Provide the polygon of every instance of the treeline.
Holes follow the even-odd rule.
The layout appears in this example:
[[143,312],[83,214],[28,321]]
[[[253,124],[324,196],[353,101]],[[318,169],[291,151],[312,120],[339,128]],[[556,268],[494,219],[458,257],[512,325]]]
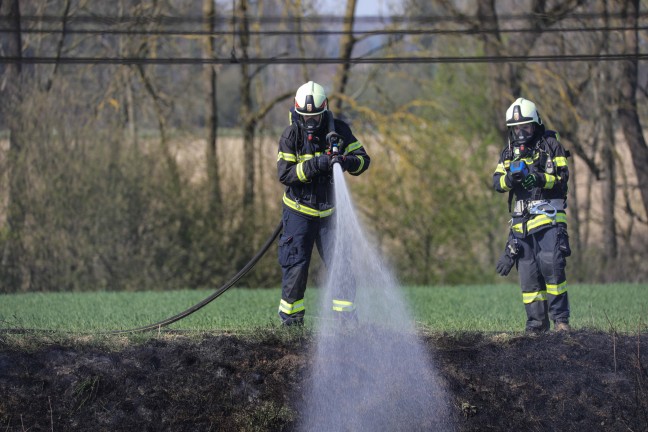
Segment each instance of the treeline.
[[[638,1],[569,1],[556,4],[480,0],[475,3],[404,1],[404,15],[375,21],[354,17],[355,1],[347,1],[343,19],[320,18],[312,1],[120,1],[112,2],[59,0],[46,2],[0,1],[0,50],[0,128],[6,144],[0,155],[2,207],[0,241],[0,284],[2,292],[69,290],[135,290],[217,286],[248,262],[279,221],[281,190],[275,173],[276,146],[297,86],[311,79],[326,85],[335,114],[346,118],[373,158],[371,170],[348,182],[365,225],[402,281],[409,284],[454,284],[498,281],[493,266],[505,241],[508,219],[506,198],[491,191],[491,177],[504,141],[504,114],[511,101],[521,95],[536,102],[548,127],[559,131],[564,145],[572,152],[568,216],[573,252],[568,271],[569,281],[646,280],[648,154],[641,127],[646,115],[646,95],[638,80],[644,68],[638,57],[643,16]],[[275,247],[241,283],[272,288],[280,283]],[[522,61],[543,56],[551,61]]]

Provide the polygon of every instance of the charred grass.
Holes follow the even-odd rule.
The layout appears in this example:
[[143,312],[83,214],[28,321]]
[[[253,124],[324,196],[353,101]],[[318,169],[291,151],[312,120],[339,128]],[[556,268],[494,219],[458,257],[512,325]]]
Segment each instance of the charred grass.
[[[72,431],[294,431],[299,427],[299,410],[308,384],[313,334],[308,331],[284,331],[280,329],[263,329],[249,334],[164,332],[131,338],[119,337],[74,337],[58,335],[0,333],[0,431]],[[631,335],[583,330],[570,333],[552,333],[536,336],[508,333],[422,333],[421,337],[451,396],[449,415],[456,431],[648,431],[648,334]]]

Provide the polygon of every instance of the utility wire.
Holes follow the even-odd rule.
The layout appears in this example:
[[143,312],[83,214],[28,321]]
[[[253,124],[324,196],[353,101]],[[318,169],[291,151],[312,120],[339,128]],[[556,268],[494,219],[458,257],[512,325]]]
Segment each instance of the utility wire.
[[[245,34],[252,36],[289,36],[300,35],[305,36],[350,35],[372,36],[409,35],[469,35],[489,33],[536,33],[541,32],[536,28],[489,29],[483,28],[468,28],[466,29],[393,29],[371,30],[354,30],[350,31],[340,30],[272,30],[246,31]],[[66,28],[65,35],[71,35],[75,34],[95,36],[112,35],[130,35],[173,36],[236,36],[241,35],[242,31],[220,30],[213,31],[199,30],[134,30],[130,29],[120,30],[74,29]],[[648,26],[633,27],[629,26],[603,26],[599,27],[572,27],[560,28],[554,27],[543,29],[541,33],[552,33],[556,32],[567,33],[609,32],[616,31],[643,31],[648,30]],[[20,32],[26,34],[60,34],[62,29],[41,29],[31,28],[29,29],[21,29]],[[16,29],[0,28],[0,33],[14,33]]]
[[[149,58],[145,57],[52,57],[43,56],[25,57],[0,57],[0,64],[147,64],[170,65],[213,64],[246,63],[251,64],[339,64],[343,63],[374,64],[476,63],[552,62],[568,62],[644,60],[646,54],[575,54],[568,55],[504,56],[430,57],[364,57],[348,59],[332,57],[322,58],[260,58],[238,59],[233,55],[228,58],[207,59],[192,57]],[[97,35],[188,36],[231,36],[234,40],[241,32],[235,30],[236,16],[222,18],[222,22],[231,24],[231,30],[213,31],[200,30],[150,29],[75,29],[69,27],[83,23],[110,25],[121,24],[177,24],[205,23],[206,17],[181,17],[153,16],[143,17],[79,16],[67,17],[65,34]],[[469,35],[489,33],[534,33],[540,31],[535,28],[502,28],[492,29],[480,27],[457,29],[392,29],[345,31],[341,30],[266,30],[245,32],[251,36],[283,36],[306,35],[320,36],[333,35],[434,35]],[[560,28],[551,26],[543,28],[541,32],[579,32],[646,31],[648,26],[623,26],[571,27]],[[277,17],[262,17],[255,20],[259,22],[276,23],[313,21],[328,24],[346,21],[345,17],[336,16],[320,17],[295,18]],[[389,18],[390,22],[425,23],[447,22],[452,21],[464,23],[470,18],[421,16],[412,18],[399,16]],[[529,14],[501,15],[497,17],[498,22],[517,20],[550,20],[554,17]],[[561,19],[597,19],[624,18],[622,14],[572,14]],[[62,23],[60,16],[21,16],[22,22],[50,23]],[[61,29],[44,29],[31,28],[19,30],[23,33],[36,34],[61,33]],[[0,34],[16,32],[13,29],[1,26],[7,17],[0,17]],[[373,21],[377,17],[357,17],[356,22]],[[638,14],[648,17],[648,12]],[[481,23],[490,21],[481,19]]]
[[[567,15],[535,14],[503,14],[490,17],[477,17],[468,15],[458,16],[449,15],[441,16],[422,15],[416,16],[408,16],[400,15],[384,17],[378,16],[355,16],[353,20],[356,23],[373,23],[383,25],[387,23],[446,23],[450,22],[463,23],[473,20],[485,23],[491,22],[522,21],[543,21],[550,22],[569,19],[582,20],[627,19],[627,14],[620,13],[571,13]],[[178,17],[162,15],[150,16],[116,16],[94,15],[76,15],[67,17],[70,23],[88,23],[108,25],[128,24],[203,24],[212,20],[202,16],[190,16]],[[350,19],[340,15],[295,16],[291,17],[266,15],[267,16],[249,16],[245,18],[249,21],[256,23],[268,23],[281,24],[301,22],[314,22],[328,25],[348,23]],[[21,21],[38,23],[53,22],[62,22],[62,17],[53,15],[21,15]],[[215,22],[226,23],[231,23],[231,17],[222,15],[214,18]],[[648,12],[641,12],[637,14],[637,18],[643,18],[648,17]],[[9,20],[8,16],[0,16],[0,22]]]
[[310,58],[299,57],[289,58],[248,58],[244,59],[218,58],[208,59],[192,57],[147,58],[141,57],[0,57],[0,64],[68,64],[72,65],[87,64],[103,65],[118,64],[178,65],[233,64],[260,64],[265,65],[272,64],[276,65],[297,64],[340,64],[344,63],[361,64],[438,64],[461,63],[509,63],[532,62],[592,62],[634,60],[648,60],[648,54],[590,54],[556,55],[502,56],[473,56],[457,57],[449,56],[433,57],[429,56],[417,57],[378,57],[352,58],[348,59],[336,57]]

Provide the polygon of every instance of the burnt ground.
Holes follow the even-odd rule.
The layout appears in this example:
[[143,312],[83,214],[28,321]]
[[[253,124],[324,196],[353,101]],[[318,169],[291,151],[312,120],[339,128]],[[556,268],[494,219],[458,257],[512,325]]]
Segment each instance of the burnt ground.
[[[0,431],[295,431],[299,425],[298,409],[310,379],[312,333],[262,329],[257,335],[203,334],[162,333],[131,340],[121,337],[77,339],[36,335],[16,335],[0,332]],[[648,334],[631,335],[578,331],[569,334],[553,333],[537,336],[514,334],[427,334],[422,337],[449,395],[448,415],[452,420],[449,431],[648,431]],[[424,420],[430,413],[421,412],[421,424],[431,424]],[[398,402],[390,399],[379,403],[392,404]],[[346,430],[342,418],[339,430]]]

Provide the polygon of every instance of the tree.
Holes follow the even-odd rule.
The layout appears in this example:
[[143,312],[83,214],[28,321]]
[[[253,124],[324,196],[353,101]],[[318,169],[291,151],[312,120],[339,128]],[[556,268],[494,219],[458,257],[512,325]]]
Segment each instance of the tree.
[[[637,103],[638,71],[638,61],[635,57],[622,61],[622,75],[619,81],[620,97],[618,112],[619,121],[632,155],[632,160],[634,165],[643,202],[644,211],[648,215],[648,146],[644,137],[641,121],[639,117]],[[639,36],[638,21],[640,5],[639,0],[631,0],[620,3],[624,5],[623,13],[626,25],[632,29],[623,32],[624,48],[624,53],[630,55],[637,55],[639,51]]]
[[[339,56],[343,61],[339,64],[335,75],[334,92],[341,95],[345,94],[350,72],[351,66],[350,60],[356,40],[353,34],[354,23],[355,19],[356,0],[347,0],[342,31],[343,35],[340,40],[340,51]],[[340,112],[342,105],[342,98],[336,98],[334,112]]]
[[[207,118],[207,145],[206,154],[207,176],[211,193],[209,197],[211,213],[214,220],[218,220],[222,203],[219,169],[218,148],[218,101],[217,97],[218,81],[217,66],[209,63],[205,67],[205,81],[208,89],[207,94],[206,106]],[[214,0],[203,0],[203,6],[204,26],[206,31],[213,34],[216,30],[216,13]],[[218,57],[218,49],[216,43],[216,37],[210,35],[205,40],[203,48],[203,57],[207,59]]]
[[[18,122],[9,120],[10,138],[8,157],[8,187],[7,226],[9,234],[3,253],[2,263],[6,273],[6,284],[10,290],[20,290],[28,277],[27,271],[20,259],[22,247],[21,235],[25,221],[26,213],[24,197],[25,173],[22,166],[23,156],[23,150],[26,143],[23,136],[23,126]],[[7,48],[9,56],[17,59],[11,64],[7,65],[5,80],[9,85],[2,85],[3,100],[2,111],[6,110],[19,100],[22,74],[22,46],[21,13],[19,0],[13,0],[6,3],[9,33]],[[3,112],[6,117],[10,119],[9,113]],[[0,2],[0,11],[3,6]]]
[[[531,2],[530,10],[515,9],[522,18],[515,21],[517,25],[521,22],[523,26],[533,29],[535,31],[516,34],[515,38],[510,39],[505,37],[501,30],[508,27],[498,22],[497,2],[493,0],[478,0],[476,14],[471,16],[459,10],[454,2],[450,0],[445,0],[441,2],[445,9],[458,21],[467,23],[471,28],[478,30],[484,47],[484,54],[489,57],[516,56],[522,57],[527,56],[536,48],[541,38],[543,31],[553,26],[582,4],[586,0],[571,0],[557,3],[550,8],[545,0],[537,0]],[[517,97],[522,93],[522,82],[527,65],[523,63],[500,63],[490,62],[489,67],[489,81],[491,90],[490,95],[493,101],[494,113],[500,113]],[[492,120],[499,128],[504,137],[507,129],[498,116]]]

